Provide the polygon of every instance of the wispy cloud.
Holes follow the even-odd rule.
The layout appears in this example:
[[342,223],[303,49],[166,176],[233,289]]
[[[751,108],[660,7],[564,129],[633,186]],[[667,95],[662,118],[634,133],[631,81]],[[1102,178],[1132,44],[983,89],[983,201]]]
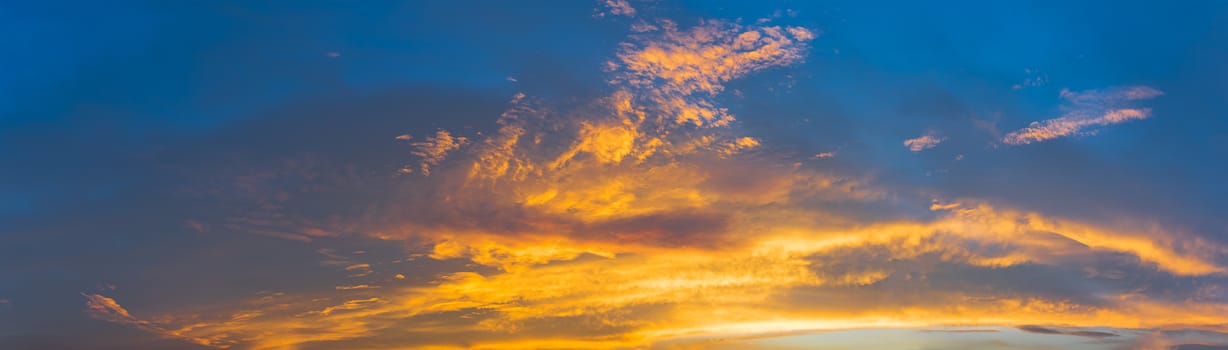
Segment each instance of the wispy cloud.
[[1095,127],[1123,123],[1128,121],[1145,119],[1151,116],[1151,108],[1126,108],[1125,105],[1132,101],[1149,99],[1162,95],[1161,91],[1145,86],[1137,86],[1104,90],[1093,90],[1074,92],[1063,89],[1061,95],[1068,103],[1062,108],[1065,112],[1062,117],[1032,123],[1027,127],[1005,134],[1002,143],[1014,145],[1023,145],[1067,136],[1092,134],[1096,132]]
[[169,338],[177,338],[201,345],[225,348],[233,344],[227,342],[220,342],[215,339],[201,338],[184,335],[181,331],[169,329],[164,325],[135,317],[114,299],[98,294],[81,293],[86,299],[86,312],[93,318],[129,325],[141,330]]

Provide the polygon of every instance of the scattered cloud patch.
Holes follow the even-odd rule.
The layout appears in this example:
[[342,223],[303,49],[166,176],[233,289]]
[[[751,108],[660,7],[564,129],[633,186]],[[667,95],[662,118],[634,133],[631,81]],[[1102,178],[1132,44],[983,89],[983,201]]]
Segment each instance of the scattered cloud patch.
[[918,152],[935,147],[946,140],[946,137],[942,137],[931,134],[927,134],[916,138],[908,139],[903,142],[903,145],[913,152]]
[[1012,90],[1021,90],[1027,88],[1044,86],[1048,84],[1049,78],[1047,74],[1043,74],[1036,70],[1028,68],[1024,70],[1024,71],[1027,76],[1023,81],[1012,86]]
[[601,7],[595,11],[597,17],[614,16],[619,16],[634,17],[636,14],[636,9],[626,0],[599,0]]
[[427,136],[425,140],[420,142],[415,142],[411,144],[415,149],[410,153],[420,159],[419,168],[423,175],[430,175],[431,166],[437,164],[445,158],[448,153],[460,148],[468,143],[467,137],[455,137],[446,130],[438,130],[435,135]]
[[680,30],[670,22],[666,22],[662,31],[649,38],[644,38],[625,44],[618,54],[618,60],[609,64],[618,71],[616,83],[640,90],[639,96],[656,100],[657,107],[673,117],[672,121],[678,124],[724,126],[734,119],[726,110],[703,98],[723,91],[725,82],[767,68],[789,65],[801,61],[810,41],[817,36],[811,31],[803,27],[749,26],[717,20],[711,20],[687,30]]

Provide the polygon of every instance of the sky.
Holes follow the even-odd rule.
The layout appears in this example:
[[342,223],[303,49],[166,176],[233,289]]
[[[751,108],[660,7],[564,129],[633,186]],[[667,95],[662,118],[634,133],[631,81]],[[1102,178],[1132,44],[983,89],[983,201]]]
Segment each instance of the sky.
[[598,1],[215,1],[13,2],[0,4],[0,67],[0,241],[0,349],[26,349],[1011,349],[1228,350],[1228,63],[1228,2],[1063,1],[1007,2],[602,0]]

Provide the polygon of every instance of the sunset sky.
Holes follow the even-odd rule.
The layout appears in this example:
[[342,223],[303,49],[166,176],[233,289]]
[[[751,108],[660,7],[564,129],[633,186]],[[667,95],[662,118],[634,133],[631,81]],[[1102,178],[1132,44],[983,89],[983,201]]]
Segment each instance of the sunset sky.
[[1060,1],[1026,2],[577,0],[563,1],[17,1],[0,3],[0,215],[0,349],[378,350],[411,349],[969,349],[1228,350],[1228,9],[1225,1]]

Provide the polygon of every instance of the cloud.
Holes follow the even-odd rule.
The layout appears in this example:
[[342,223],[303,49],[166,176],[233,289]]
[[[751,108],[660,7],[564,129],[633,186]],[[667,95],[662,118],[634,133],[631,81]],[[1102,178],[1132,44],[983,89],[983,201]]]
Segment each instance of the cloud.
[[[731,80],[801,62],[815,33],[805,28],[707,20],[685,29],[667,20],[631,35],[608,64],[608,94],[578,103],[556,103],[523,93],[513,96],[488,132],[470,134],[439,129],[419,139],[386,130],[371,135],[387,141],[411,141],[411,170],[424,176],[363,177],[370,169],[332,169],[306,155],[221,177],[234,180],[201,192],[230,194],[222,204],[244,209],[213,227],[295,240],[313,245],[306,251],[341,279],[291,292],[257,294],[241,300],[163,307],[150,318],[138,318],[109,297],[86,293],[86,310],[94,317],[212,346],[251,349],[382,346],[484,348],[639,348],[690,336],[755,335],[867,327],[928,327],[947,324],[1059,324],[1132,328],[1183,327],[1223,331],[1228,307],[1213,297],[1173,296],[1153,284],[1161,278],[1214,285],[1226,271],[1221,258],[1228,249],[1180,230],[1144,221],[1085,222],[971,197],[937,202],[932,194],[882,185],[866,174],[839,173],[770,151],[771,139],[745,135],[719,97]],[[1063,93],[1073,111],[1154,97],[1159,91],[1130,89]],[[404,250],[395,260],[355,263],[323,245],[364,239]],[[934,147],[945,139],[931,134],[903,142],[913,153]],[[377,275],[371,264],[415,269],[412,277]],[[1096,337],[1099,331],[1025,326],[1026,330]]]
[[[1213,273],[1218,269],[1204,260],[1215,254],[1206,252],[1183,256],[1151,241],[1155,233],[1127,233],[962,201],[959,208],[944,209],[945,216],[932,221],[902,220],[869,225],[853,222],[846,226],[799,219],[799,211],[730,218],[681,215],[653,216],[604,223],[589,229],[595,237],[578,240],[549,235],[512,237],[496,235],[458,234],[436,245],[430,258],[442,261],[461,259],[499,269],[493,273],[465,269],[446,272],[426,284],[345,289],[363,296],[341,302],[328,292],[281,296],[227,306],[198,317],[158,325],[199,339],[242,340],[242,348],[276,348],[275,344],[302,344],[325,339],[382,342],[393,334],[453,331],[476,332],[473,344],[440,339],[422,345],[501,347],[542,347],[552,344],[553,338],[524,338],[543,330],[571,339],[570,348],[637,347],[690,335],[759,334],[787,329],[843,329],[851,327],[920,327],[978,319],[995,324],[1050,322],[1132,328],[1161,327],[1175,322],[1215,328],[1228,310],[1220,304],[1189,300],[1165,301],[1138,294],[1134,287],[1111,288],[1082,280],[1080,269],[1105,265],[1091,255],[1095,252],[1118,252],[1137,257],[1129,267],[1194,274]],[[708,232],[731,232],[727,237],[754,235],[738,246],[715,242]],[[313,333],[313,338],[293,339],[259,336],[256,331],[278,333],[296,331]],[[1105,336],[1094,331],[1060,328],[1062,334],[1092,337]],[[960,304],[959,311],[942,306]],[[1041,332],[1058,328],[1032,327]]]
[[946,140],[946,138],[928,134],[915,138],[905,140],[903,143],[911,152],[918,152],[935,147],[939,144]]
[[641,98],[653,99],[658,120],[672,116],[669,121],[680,124],[723,126],[733,120],[726,110],[701,97],[723,91],[725,82],[767,68],[792,64],[802,60],[808,42],[817,36],[809,30],[801,27],[749,26],[716,20],[712,20],[686,31],[678,31],[675,26],[667,25],[650,40],[638,40],[624,45],[618,54],[618,61],[609,64],[618,71],[616,83],[641,90]]
[[948,333],[995,333],[1000,331],[995,329],[923,329],[922,332]]
[[1088,128],[1094,126],[1104,126],[1121,123],[1131,120],[1140,120],[1149,117],[1151,113],[1151,109],[1117,109],[1108,111],[1098,117],[1084,118],[1070,118],[1066,117],[1048,120],[1041,122],[1034,122],[1026,128],[1011,132],[1004,136],[1003,142],[1012,145],[1022,145],[1072,135],[1078,135]]
[[1072,329],[1066,329],[1046,327],[1034,325],[1024,325],[1016,327],[1020,330],[1031,333],[1048,334],[1070,335],[1093,338],[1097,338],[1116,337],[1120,335],[1108,332],[1084,330]]
[[832,152],[828,151],[830,152],[822,152],[818,153],[811,157],[813,159],[828,159],[836,157],[836,152]]
[[1047,74],[1043,74],[1036,70],[1028,68],[1023,71],[1028,75],[1022,82],[1012,85],[1012,90],[1021,90],[1027,88],[1044,86],[1048,84],[1049,78]]
[[1063,89],[1060,96],[1067,100],[1067,105],[1062,108],[1066,111],[1062,117],[1032,123],[1027,127],[1008,133],[1003,137],[1002,142],[1011,145],[1021,145],[1074,135],[1094,134],[1097,126],[1105,126],[1149,118],[1151,114],[1151,108],[1122,108],[1124,104],[1133,101],[1150,99],[1164,94],[1160,91],[1146,86],[1131,87],[1102,90],[1093,90],[1074,92]]
[[201,345],[226,348],[232,344],[225,342],[221,342],[216,339],[200,338],[184,335],[182,330],[168,329],[157,323],[137,318],[112,298],[97,294],[80,293],[86,298],[86,311],[92,318],[129,325],[141,330],[169,338],[177,338]]
[[958,202],[955,202],[943,204],[936,199],[932,201],[929,209],[932,211],[946,210],[950,210],[954,209],[959,208],[962,204]]
[[117,303],[114,299],[96,294],[85,294],[81,294],[86,297],[86,303],[87,311],[93,316],[97,318],[110,320],[120,322],[133,322],[135,319],[129,312]]
[[[437,164],[445,158],[449,152],[453,151],[468,143],[468,139],[464,137],[453,137],[447,130],[438,130],[434,135],[426,137],[424,141],[415,142],[410,145],[416,149],[410,153],[422,159],[419,165],[420,171],[425,175],[429,175],[431,166]],[[398,139],[402,139],[399,135]],[[405,140],[409,140],[406,136]]]
[[361,299],[349,300],[341,304],[327,307],[319,311],[318,314],[325,316],[329,316],[338,311],[347,311],[363,309],[382,302],[382,300],[378,298],[369,298],[367,299]]
[[599,1],[606,11],[598,12],[598,17],[603,17],[607,15],[616,16],[621,16],[634,17],[636,14],[636,9],[630,5],[630,3],[626,0],[603,0]]

